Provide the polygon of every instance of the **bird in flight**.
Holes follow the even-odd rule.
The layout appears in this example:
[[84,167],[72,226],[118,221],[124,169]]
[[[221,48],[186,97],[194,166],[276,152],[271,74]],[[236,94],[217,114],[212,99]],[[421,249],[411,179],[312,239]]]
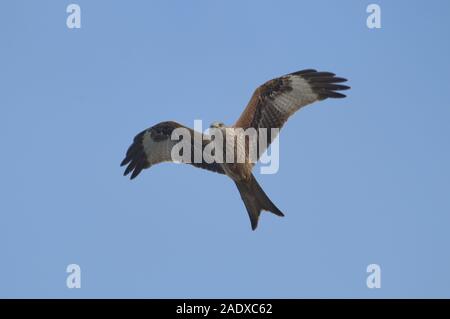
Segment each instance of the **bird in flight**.
[[[259,134],[263,128],[267,133],[261,138],[266,140],[265,146],[258,146],[257,160],[276,137],[279,131],[291,115],[301,108],[312,103],[330,98],[342,98],[346,96],[339,92],[351,88],[340,83],[348,81],[344,78],[338,77],[332,72],[319,72],[313,69],[307,69],[285,75],[268,81],[257,88],[254,92],[246,108],[236,122],[231,126],[226,126],[220,122],[213,122],[210,127],[223,133],[225,137],[225,144],[217,147],[225,153],[244,149],[245,157],[243,162],[235,161],[210,161],[205,159],[185,161],[190,165],[228,176],[235,182],[248,213],[252,229],[256,229],[261,211],[268,211],[278,216],[284,216],[264,192],[252,173],[255,162],[248,159],[250,150],[248,139],[239,139],[236,132],[252,128]],[[124,172],[125,176],[131,173],[132,180],[144,169],[162,162],[173,162],[172,148],[179,142],[171,138],[174,131],[181,128],[187,130],[191,135],[189,142],[192,150],[191,157],[193,158],[196,149],[200,148],[203,152],[208,144],[216,142],[209,135],[197,132],[174,121],[165,121],[157,124],[137,134],[127,151],[121,166],[127,166]],[[200,136],[201,143],[195,143],[195,138]]]

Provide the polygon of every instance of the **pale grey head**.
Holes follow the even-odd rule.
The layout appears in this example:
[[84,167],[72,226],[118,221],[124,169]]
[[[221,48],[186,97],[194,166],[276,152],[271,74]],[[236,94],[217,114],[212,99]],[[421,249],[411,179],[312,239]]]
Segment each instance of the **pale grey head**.
[[219,121],[216,121],[210,124],[210,128],[215,128],[219,129],[225,127],[225,124],[224,123]]

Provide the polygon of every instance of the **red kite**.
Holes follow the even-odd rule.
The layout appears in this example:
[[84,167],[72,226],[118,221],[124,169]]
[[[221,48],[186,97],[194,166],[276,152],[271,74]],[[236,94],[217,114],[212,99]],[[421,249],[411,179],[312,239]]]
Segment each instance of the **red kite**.
[[[254,128],[259,133],[261,129],[267,129],[267,146],[273,141],[277,134],[270,133],[272,129],[280,129],[288,119],[292,115],[303,106],[329,98],[345,98],[344,94],[337,92],[351,88],[340,83],[348,81],[329,72],[318,72],[312,69],[308,69],[288,74],[269,81],[258,87],[253,94],[247,106],[235,124],[228,127],[219,122],[213,123],[209,128],[225,131]],[[180,128],[188,129],[191,134],[190,144],[192,149],[191,157],[199,144],[194,142],[195,137],[200,137],[202,151],[212,140],[210,136],[198,132],[172,121],[159,123],[139,133],[127,151],[125,159],[121,162],[121,166],[127,165],[124,175],[131,173],[131,179],[135,178],[143,169],[148,168],[155,164],[173,161],[171,153],[173,146],[179,142],[170,138],[175,129]],[[261,210],[269,211],[279,216],[285,216],[273,203],[261,188],[252,173],[254,162],[249,161],[246,153],[246,160],[242,163],[214,162],[206,161],[202,158],[198,163],[193,160],[187,162],[191,165],[221,174],[225,174],[233,180],[237,186],[250,218],[252,230],[256,229]],[[248,146],[236,144],[234,148],[244,148],[248,153]],[[258,153],[258,158],[266,150],[261,148]],[[224,152],[231,151],[224,147]]]

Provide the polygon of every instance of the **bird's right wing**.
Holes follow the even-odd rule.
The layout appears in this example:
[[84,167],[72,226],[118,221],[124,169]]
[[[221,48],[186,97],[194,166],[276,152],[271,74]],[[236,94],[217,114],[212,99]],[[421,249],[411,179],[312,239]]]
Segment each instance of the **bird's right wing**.
[[[222,168],[217,162],[207,163],[203,156],[203,151],[206,145],[210,142],[209,138],[201,133],[195,131],[176,122],[169,121],[160,123],[143,131],[136,135],[131,145],[128,149],[125,157],[120,166],[127,166],[124,172],[125,176],[131,173],[130,179],[134,178],[144,169],[156,164],[163,162],[173,162],[172,155],[172,150],[175,145],[181,141],[177,140],[172,140],[172,134],[175,129],[181,129],[189,133],[191,138],[189,142],[191,149],[191,154],[189,160],[185,163],[201,168],[222,174],[225,174]],[[195,152],[201,151],[202,157],[196,163]],[[195,143],[196,138],[201,143]]]

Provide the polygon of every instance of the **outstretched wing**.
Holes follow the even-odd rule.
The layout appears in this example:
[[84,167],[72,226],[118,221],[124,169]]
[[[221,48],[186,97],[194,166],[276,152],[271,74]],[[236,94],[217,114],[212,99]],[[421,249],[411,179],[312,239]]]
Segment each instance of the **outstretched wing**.
[[[329,98],[342,98],[346,96],[338,91],[346,90],[350,88],[349,86],[337,84],[348,80],[340,77],[336,77],[334,73],[326,72],[318,72],[312,69],[308,69],[289,74],[269,81],[257,88],[247,106],[233,127],[239,127],[245,129],[252,127],[256,129],[267,128],[267,147],[276,137],[277,133],[271,135],[271,128],[281,129],[290,116],[302,107],[317,101],[319,101]],[[266,150],[261,148],[258,152],[258,157]]]
[[220,165],[215,162],[211,163],[207,163],[201,155],[201,161],[196,163],[194,156],[197,147],[193,140],[197,137],[198,141],[202,141],[200,146],[202,153],[204,148],[209,142],[208,137],[202,134],[175,122],[169,121],[160,123],[141,132],[135,137],[133,142],[126,152],[125,159],[121,162],[121,166],[127,166],[124,172],[125,176],[131,173],[130,179],[134,178],[144,169],[156,164],[163,162],[173,162],[171,154],[173,146],[180,142],[171,139],[172,133],[176,128],[184,128],[190,132],[191,157],[188,164],[222,174],[225,174]]

